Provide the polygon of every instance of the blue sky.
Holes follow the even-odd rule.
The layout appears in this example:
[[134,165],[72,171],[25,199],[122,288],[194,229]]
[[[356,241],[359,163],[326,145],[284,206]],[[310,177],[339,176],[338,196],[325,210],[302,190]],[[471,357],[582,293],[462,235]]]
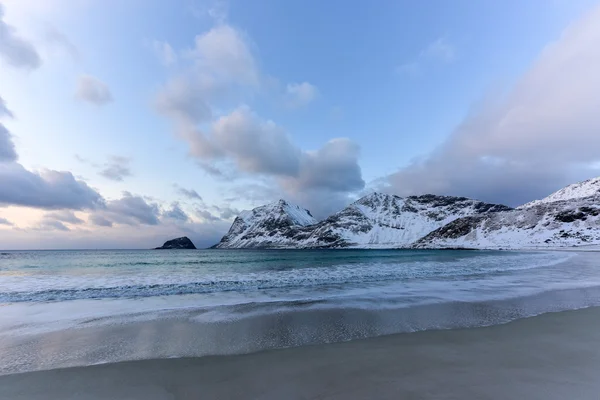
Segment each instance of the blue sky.
[[187,234],[203,245],[220,238],[237,212],[284,196],[322,217],[370,191],[380,190],[401,195],[430,193],[467,196],[514,206],[544,195],[572,181],[597,176],[600,156],[590,145],[600,125],[596,115],[599,61],[599,6],[597,1],[429,1],[328,2],[307,1],[77,0],[0,0],[0,97],[5,107],[0,144],[15,151],[0,162],[0,230],[2,248],[150,247],[173,235]]

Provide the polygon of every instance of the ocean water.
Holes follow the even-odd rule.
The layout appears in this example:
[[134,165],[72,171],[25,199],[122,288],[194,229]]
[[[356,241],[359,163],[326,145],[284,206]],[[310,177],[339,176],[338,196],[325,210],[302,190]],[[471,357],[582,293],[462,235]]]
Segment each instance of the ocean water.
[[270,250],[124,251],[15,251],[0,253],[0,373],[137,359],[242,353],[274,348],[341,341],[416,330],[462,328],[497,324],[542,313],[600,305],[600,253],[553,252],[362,250]]

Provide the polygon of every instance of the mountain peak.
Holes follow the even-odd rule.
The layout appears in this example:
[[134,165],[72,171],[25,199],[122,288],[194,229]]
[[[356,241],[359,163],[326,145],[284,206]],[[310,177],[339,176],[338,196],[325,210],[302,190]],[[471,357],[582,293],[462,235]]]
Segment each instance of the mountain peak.
[[577,199],[599,195],[600,195],[600,177],[596,177],[584,181],[569,185],[557,191],[542,199],[533,201],[520,206],[519,209],[527,208],[543,204],[551,203],[557,201],[561,201]]

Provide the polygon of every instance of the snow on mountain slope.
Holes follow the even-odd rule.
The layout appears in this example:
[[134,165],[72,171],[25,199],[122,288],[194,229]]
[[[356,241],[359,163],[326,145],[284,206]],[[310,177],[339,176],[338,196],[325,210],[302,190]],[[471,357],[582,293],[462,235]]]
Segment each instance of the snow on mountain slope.
[[315,224],[317,220],[313,218],[309,211],[280,199],[279,201],[247,211],[243,211],[234,221],[229,231],[214,248],[247,248],[270,247],[293,247],[295,243],[292,236],[296,233],[295,228],[303,227]]
[[517,208],[522,209],[542,204],[545,204],[557,201],[577,199],[588,197],[596,195],[600,195],[600,177],[597,177],[581,182],[569,185],[555,192],[543,199],[533,201],[519,207]]
[[406,247],[430,232],[458,218],[475,214],[508,210],[506,206],[488,204],[466,198],[428,195],[403,198],[392,195],[374,193],[360,199],[337,213],[317,223],[307,211],[280,200],[278,206],[268,205],[241,214],[234,222],[229,232],[216,247],[221,248],[338,248],[343,247],[366,248],[383,248]]
[[373,193],[362,198],[316,225],[308,237],[298,238],[299,247],[343,247],[366,248],[384,248],[405,247],[411,244],[428,233],[460,217],[482,213],[509,210],[506,206],[488,204],[461,197],[426,195],[403,198],[392,195],[377,193]]
[[[512,249],[538,247],[558,247],[600,244],[600,194],[582,198],[571,198],[550,202],[541,202],[511,211],[469,217],[458,219],[443,227],[432,232],[415,243],[414,248],[453,248],[458,247],[488,249],[501,248]],[[562,191],[561,195],[576,194],[576,190]]]

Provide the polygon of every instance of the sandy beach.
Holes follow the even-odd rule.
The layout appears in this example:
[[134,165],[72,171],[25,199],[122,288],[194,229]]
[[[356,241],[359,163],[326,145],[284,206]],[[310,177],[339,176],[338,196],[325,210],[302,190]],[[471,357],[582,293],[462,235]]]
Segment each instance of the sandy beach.
[[240,398],[263,399],[426,399],[597,399],[600,388],[598,373],[600,369],[600,307],[580,310],[546,314],[501,325],[482,328],[417,332],[342,343],[276,350],[244,355],[135,361],[0,376],[0,398],[7,399],[233,399]]

